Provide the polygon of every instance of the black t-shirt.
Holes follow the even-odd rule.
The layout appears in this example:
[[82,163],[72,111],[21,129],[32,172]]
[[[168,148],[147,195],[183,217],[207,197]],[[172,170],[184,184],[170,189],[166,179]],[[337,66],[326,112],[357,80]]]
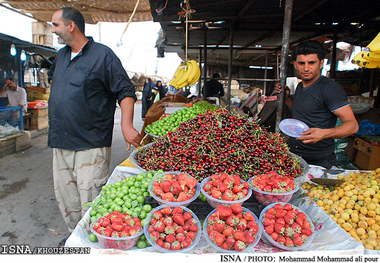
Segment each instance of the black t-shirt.
[[215,79],[210,79],[212,80],[207,81],[205,85],[206,98],[207,97],[223,97],[224,95],[224,91],[223,84],[222,84]]
[[53,148],[59,148],[76,151],[111,146],[114,122],[114,116],[116,105],[116,100],[120,101],[126,97],[133,97],[136,101],[135,89],[120,61],[111,49],[99,43],[95,43],[90,37],[88,42],[77,56],[71,59],[71,49],[68,45],[60,49],[55,59],[51,69],[52,77],[51,90],[49,100],[49,126],[48,145]]
[[[294,94],[292,112],[292,118],[302,121],[307,124],[310,128],[332,128],[336,126],[337,118],[333,112],[338,109],[349,104],[344,90],[342,86],[326,77],[322,76],[314,83],[307,87],[303,87],[302,82],[299,83]],[[311,143],[305,144],[295,138],[289,138],[288,143],[290,151],[306,159],[321,159],[325,158],[333,153],[335,149],[335,143],[333,138],[324,139],[314,144]]]

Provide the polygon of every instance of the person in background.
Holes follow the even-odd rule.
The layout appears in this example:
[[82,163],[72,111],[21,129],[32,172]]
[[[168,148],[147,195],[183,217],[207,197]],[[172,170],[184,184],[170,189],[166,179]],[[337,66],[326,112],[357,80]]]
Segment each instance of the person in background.
[[202,89],[202,94],[205,94],[205,98],[210,97],[215,97],[219,98],[224,96],[224,91],[223,84],[221,84],[218,80],[220,77],[220,73],[214,73],[211,80],[207,81]]
[[154,100],[155,102],[160,100],[164,98],[166,94],[165,90],[162,84],[162,81],[161,80],[157,80],[157,81],[153,89],[154,90],[153,92],[155,95],[155,100]]
[[[292,118],[299,120],[307,124],[311,128],[299,134],[302,136],[297,138],[290,137],[287,142],[290,148],[290,151],[302,157],[309,164],[317,165],[329,169],[337,163],[335,152],[335,143],[334,138],[343,138],[358,132],[358,124],[351,108],[349,104],[343,87],[332,80],[321,75],[325,54],[325,50],[322,44],[317,41],[312,40],[301,43],[295,47],[292,53],[293,63],[298,76],[302,81],[298,84],[293,98],[291,98],[289,90],[286,86],[285,103],[292,112]],[[276,93],[283,92],[279,84],[276,87]],[[337,118],[341,120],[342,124],[336,127]]]
[[170,86],[169,85],[169,90],[166,94],[166,96],[168,96],[178,94],[182,94],[183,92],[183,88],[179,89],[174,88],[176,87]]
[[[85,37],[85,21],[83,16],[77,9],[70,7],[63,7],[55,12],[52,17],[52,32],[58,36],[58,43],[67,45],[58,51],[51,69],[52,82],[49,103],[49,122],[48,146],[53,148],[53,175],[54,189],[58,205],[68,229],[72,232],[85,213],[84,204],[93,201],[107,182],[110,162],[116,100],[121,107],[121,129],[127,146],[125,150],[129,151],[132,145],[136,147],[140,146],[141,136],[133,126],[134,104],[136,100],[135,88],[123,67],[119,59],[110,48],[94,41],[92,37]],[[59,244],[64,245],[65,239]]]
[[145,82],[143,87],[142,98],[142,111],[141,116],[143,120],[145,120],[145,116],[150,107],[153,105],[153,100],[155,96],[152,90],[154,87],[154,85],[150,77],[144,80],[146,81]]
[[8,98],[8,104],[2,106],[17,107],[21,107],[24,115],[27,111],[27,94],[25,90],[17,85],[16,81],[12,78],[8,78],[5,82],[0,92],[0,97],[3,97]]

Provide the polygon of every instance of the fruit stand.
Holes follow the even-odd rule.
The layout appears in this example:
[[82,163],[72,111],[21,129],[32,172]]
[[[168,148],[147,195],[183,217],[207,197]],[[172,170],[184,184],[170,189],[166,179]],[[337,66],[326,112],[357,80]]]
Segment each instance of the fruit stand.
[[[364,196],[373,203],[369,206],[363,202],[356,208],[361,214],[361,222],[374,215],[373,223],[368,223],[368,234],[354,235],[342,221],[345,216],[341,206],[354,200],[349,192],[354,187],[353,180],[355,171],[347,171],[339,176],[347,178],[341,191],[337,188],[311,185],[310,178],[316,176],[308,164],[300,157],[290,152],[280,135],[267,132],[252,120],[218,108],[208,108],[192,116],[188,108],[169,115],[172,128],[137,149],[121,164],[114,170],[107,184],[99,195],[89,206],[91,206],[65,244],[69,247],[91,247],[91,253],[125,253],[139,257],[170,253],[186,255],[216,255],[225,253],[286,255],[309,256],[311,252],[321,255],[332,255],[351,256],[377,253],[375,221],[380,219],[376,212],[377,171],[360,176],[375,177],[371,182],[365,182],[361,188],[371,188]],[[346,218],[352,229],[358,225]],[[158,128],[148,130],[153,133],[162,131]],[[341,200],[347,203],[333,203]],[[184,121],[183,116],[190,116]]]

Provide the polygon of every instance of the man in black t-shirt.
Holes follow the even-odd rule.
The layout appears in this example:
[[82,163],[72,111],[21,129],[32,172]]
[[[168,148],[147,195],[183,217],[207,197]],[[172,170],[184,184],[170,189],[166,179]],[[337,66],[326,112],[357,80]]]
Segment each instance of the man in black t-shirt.
[[[323,66],[323,60],[325,57],[325,50],[321,43],[314,41],[306,41],[296,46],[292,53],[293,64],[297,72],[298,77],[302,80],[297,86],[293,99],[289,95],[289,89],[286,90],[285,104],[292,110],[292,118],[302,121],[307,124],[310,128],[299,135],[302,137],[294,138],[289,138],[288,143],[290,151],[304,158],[307,163],[321,166],[329,169],[336,164],[335,147],[334,138],[343,138],[355,133],[358,131],[358,124],[350,106],[343,88],[338,84],[328,78],[321,75],[321,70]],[[337,117],[341,120],[342,124],[336,127]],[[275,91],[281,92],[281,88],[278,84]]]

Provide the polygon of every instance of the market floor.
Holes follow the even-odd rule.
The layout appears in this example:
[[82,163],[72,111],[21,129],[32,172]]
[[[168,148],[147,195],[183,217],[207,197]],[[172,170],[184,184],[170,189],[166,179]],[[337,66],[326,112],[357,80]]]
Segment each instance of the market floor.
[[[52,169],[52,149],[47,146],[47,133],[38,136],[32,139],[32,147],[24,151],[19,152],[0,158],[0,244],[4,245],[19,244],[28,245],[32,250],[36,247],[53,247],[58,246],[59,242],[70,234],[58,209],[53,190]],[[126,159],[134,148],[133,146],[130,151],[126,151],[126,144],[121,132],[120,121],[120,108],[117,108],[115,115],[115,121],[110,170],[110,175],[115,167]],[[140,133],[143,125],[141,117],[141,103],[135,103],[134,126]]]

